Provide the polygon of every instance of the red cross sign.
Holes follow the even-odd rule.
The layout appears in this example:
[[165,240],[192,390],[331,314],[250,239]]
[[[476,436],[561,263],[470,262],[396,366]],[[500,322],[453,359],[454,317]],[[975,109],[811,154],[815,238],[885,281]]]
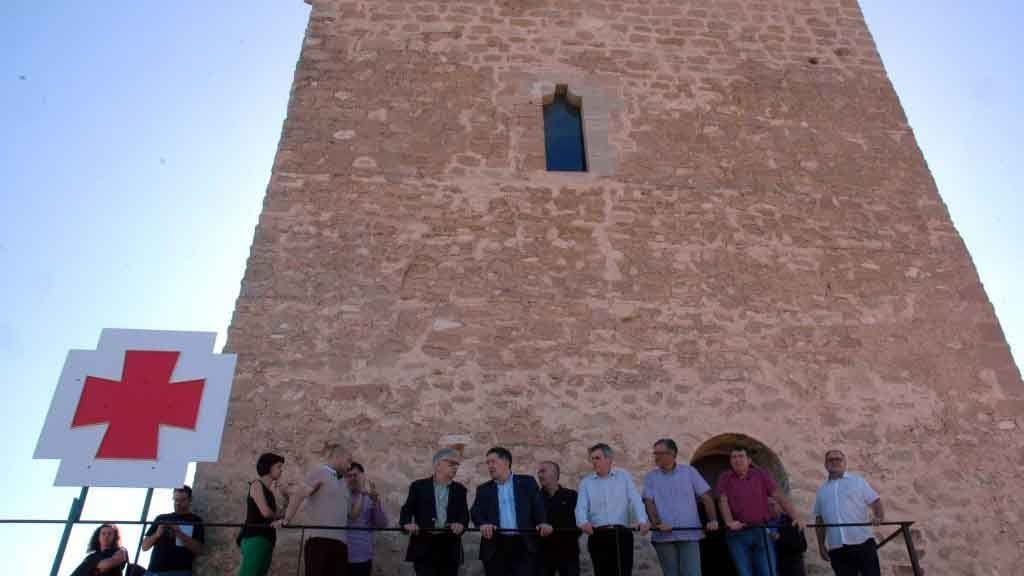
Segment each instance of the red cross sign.
[[109,423],[96,455],[100,458],[156,459],[158,452],[159,425],[167,425],[191,429],[195,428],[204,380],[194,380],[171,384],[171,375],[180,353],[168,351],[148,351],[130,350],[125,353],[124,369],[121,380],[110,380],[91,376],[87,377],[72,423],[72,427]]
[[74,350],[69,353],[36,450],[35,458],[61,458],[56,485],[94,486],[171,487],[182,484],[188,462],[217,460],[235,364],[235,355],[212,353],[216,337],[215,333],[126,330],[103,330],[97,351]]

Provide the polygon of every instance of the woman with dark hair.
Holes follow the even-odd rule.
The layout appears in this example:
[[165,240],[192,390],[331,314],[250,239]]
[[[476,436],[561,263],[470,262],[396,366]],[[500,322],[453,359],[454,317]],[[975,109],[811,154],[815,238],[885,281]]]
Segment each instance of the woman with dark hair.
[[72,576],[122,576],[123,568],[128,560],[127,550],[121,547],[121,540],[119,531],[116,525],[110,524],[103,524],[97,527],[89,541],[88,554],[81,564],[73,571]]
[[282,474],[284,458],[274,453],[264,453],[259,457],[256,468],[259,477],[250,483],[246,503],[246,525],[239,534],[238,542],[241,549],[242,559],[237,576],[265,576],[269,571],[274,546],[276,542],[276,527],[280,526],[286,507],[283,502],[284,498],[278,487],[278,481]]

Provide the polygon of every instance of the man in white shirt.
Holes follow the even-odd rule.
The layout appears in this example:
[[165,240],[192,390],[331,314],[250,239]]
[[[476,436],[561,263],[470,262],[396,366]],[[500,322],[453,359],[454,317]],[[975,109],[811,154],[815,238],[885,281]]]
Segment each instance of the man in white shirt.
[[[877,524],[884,521],[884,509],[878,493],[860,476],[846,472],[846,456],[839,450],[828,450],[825,456],[825,466],[829,476],[816,493],[814,509],[817,524],[872,523]],[[880,576],[880,568],[876,542],[869,526],[816,528],[819,551],[822,558],[830,563],[836,576]],[[869,509],[873,518],[869,518]]]
[[641,534],[646,534],[650,527],[643,502],[631,476],[626,470],[613,467],[613,451],[607,444],[599,443],[590,448],[589,457],[595,473],[584,476],[580,483],[575,513],[577,526],[588,535],[588,547],[594,568],[595,576],[631,576],[633,561],[633,543],[632,528],[639,527]]

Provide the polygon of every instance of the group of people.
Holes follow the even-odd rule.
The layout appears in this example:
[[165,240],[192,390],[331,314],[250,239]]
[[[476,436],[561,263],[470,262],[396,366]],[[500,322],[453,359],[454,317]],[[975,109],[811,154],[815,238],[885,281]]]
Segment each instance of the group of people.
[[[580,534],[588,535],[586,543],[596,576],[631,576],[634,532],[650,536],[664,576],[700,576],[701,568],[700,542],[707,533],[723,533],[735,572],[740,576],[803,576],[805,540],[800,516],[769,474],[753,463],[743,446],[730,451],[730,469],[720,474],[714,491],[696,468],[677,461],[678,446],[668,437],[652,444],[655,467],[645,475],[641,492],[627,470],[614,466],[613,448],[601,442],[587,451],[593,472],[581,478],[577,491],[561,486],[558,462],[542,461],[535,476],[513,473],[511,451],[498,445],[487,451],[485,461],[490,479],[478,487],[470,506],[467,487],[455,480],[462,460],[459,451],[446,447],[434,453],[432,475],[413,481],[399,513],[399,526],[409,537],[405,560],[412,563],[417,576],[456,576],[464,560],[462,535],[471,524],[480,531],[479,557],[487,576],[577,576],[580,572]],[[301,508],[306,511],[303,525],[331,527],[307,529],[303,551],[307,576],[368,575],[372,573],[374,529],[389,526],[377,488],[344,446],[331,446],[323,463],[308,473],[299,487],[287,500],[279,487],[285,458],[272,453],[262,454],[257,463],[258,478],[249,484],[245,525],[236,538],[242,555],[238,576],[263,576],[269,572],[277,528],[290,525]],[[862,477],[846,472],[845,454],[831,449],[824,457],[828,476],[816,494],[813,514],[816,524],[862,524],[858,526],[816,527],[818,551],[838,576],[879,576],[880,566],[870,524],[885,521],[881,498]],[[201,551],[204,538],[201,519],[190,512],[191,491],[186,487],[175,491],[175,514],[157,517],[143,542],[144,549],[155,548],[148,573],[161,576],[191,575],[193,560]],[[98,527],[90,547],[96,574],[120,574],[128,553],[119,547],[116,526]]]
[[[174,490],[172,494],[174,512],[157,516],[149,526],[142,540],[142,550],[151,552],[148,570],[137,569],[147,576],[190,576],[193,572],[193,560],[200,553],[205,539],[205,532],[202,518],[192,512],[192,490],[188,485]],[[95,529],[88,546],[88,554],[71,576],[133,576],[125,571],[129,567],[127,550],[122,546],[119,528],[113,524],[102,524]]]

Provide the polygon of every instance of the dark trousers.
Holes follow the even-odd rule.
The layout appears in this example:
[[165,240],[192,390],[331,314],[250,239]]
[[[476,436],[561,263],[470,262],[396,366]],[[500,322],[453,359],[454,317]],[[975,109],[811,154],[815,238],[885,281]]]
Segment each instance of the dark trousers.
[[371,576],[372,572],[372,560],[366,560],[368,561],[356,563],[349,563],[349,576]]
[[305,558],[306,576],[349,576],[347,545],[342,541],[330,538],[312,537],[306,541],[304,550]]
[[414,569],[416,576],[458,576],[459,564],[456,560],[449,558],[436,558],[427,560],[414,562]]
[[631,576],[633,563],[633,533],[627,528],[621,527],[596,528],[594,532],[588,539],[587,547],[592,560],[595,576]]
[[428,535],[427,553],[421,555],[419,559],[414,561],[414,569],[416,576],[457,576],[461,565],[462,551],[460,538],[450,533],[437,533]]
[[558,557],[544,557],[541,573],[542,576],[573,576],[580,576],[580,563],[578,555],[574,556]]
[[880,567],[875,539],[871,538],[859,545],[845,545],[839,548],[833,549],[828,552],[833,570],[837,576],[880,576]]
[[534,556],[528,549],[524,536],[495,534],[494,538],[495,552],[489,559],[483,562],[486,576],[535,576],[535,567]]

